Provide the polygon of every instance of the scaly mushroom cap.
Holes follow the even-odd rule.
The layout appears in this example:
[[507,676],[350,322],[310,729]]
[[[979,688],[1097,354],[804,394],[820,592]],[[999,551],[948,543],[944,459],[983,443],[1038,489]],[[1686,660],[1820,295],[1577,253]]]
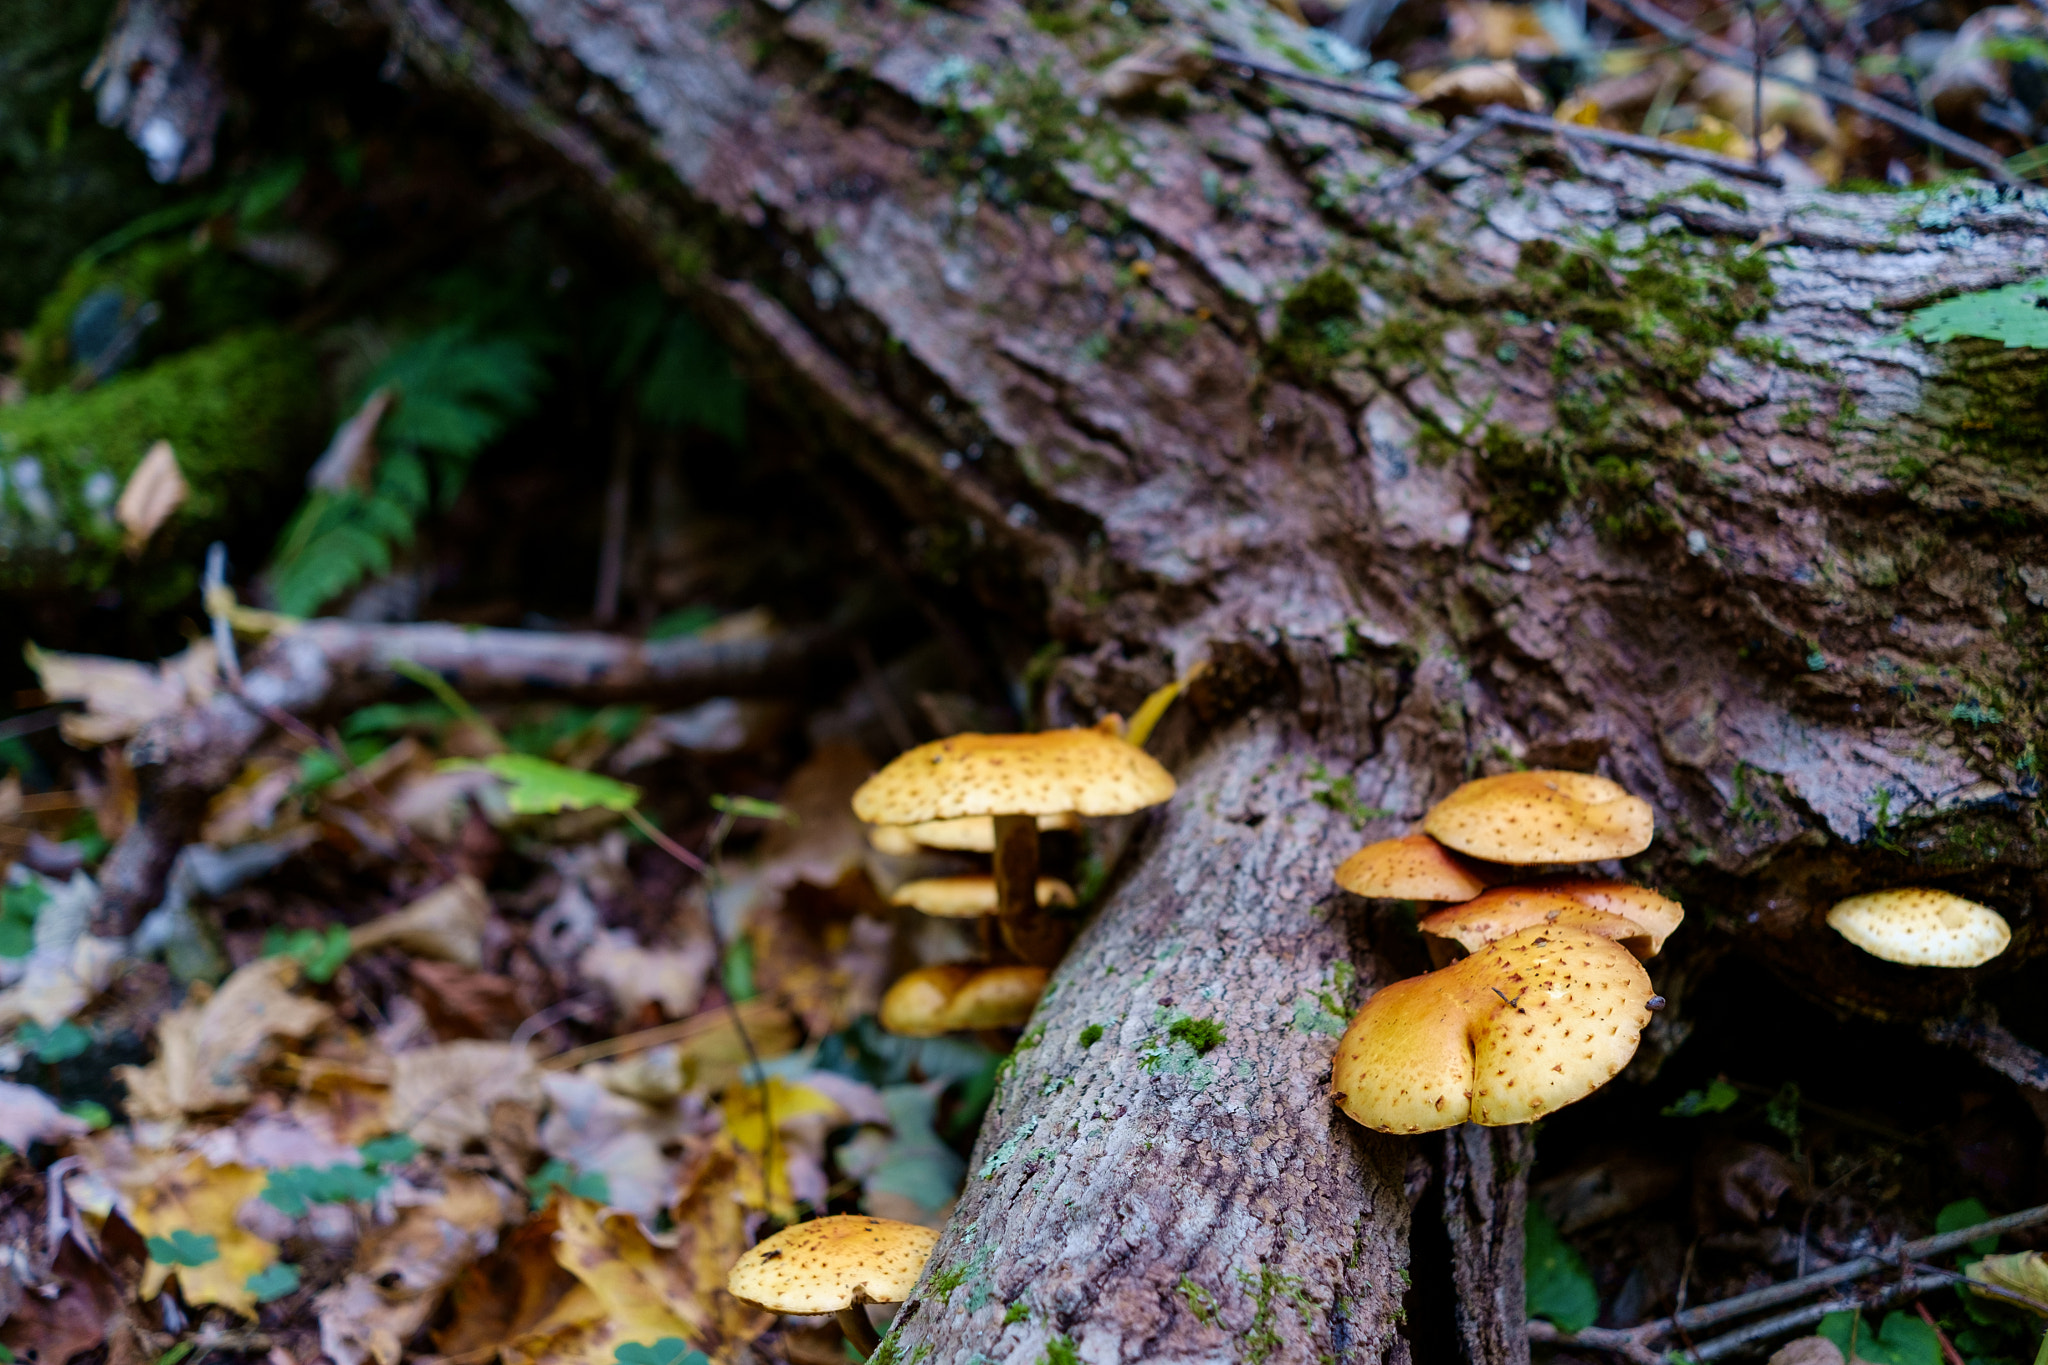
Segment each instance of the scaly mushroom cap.
[[1352,1119],[1380,1131],[1415,1134],[1470,1121],[1493,1126],[1531,1121],[1584,1097],[1617,1074],[1635,1052],[1654,992],[1637,959],[1612,940],[1576,929],[1542,925],[1512,934],[1437,972],[1395,983],[1374,994],[1341,1038],[1332,1071],[1332,1097]]
[[1428,835],[1420,833],[1373,843],[1347,858],[1338,868],[1334,877],[1341,887],[1363,897],[1462,903],[1478,895],[1507,873],[1488,879],[1483,869],[1449,851]]
[[937,1231],[911,1224],[857,1215],[833,1215],[795,1224],[755,1245],[735,1263],[728,1275],[728,1292],[745,1304],[774,1313],[812,1315],[836,1312],[864,1303],[892,1304],[902,1302],[916,1283],[938,1239]]
[[899,756],[855,791],[852,802],[855,816],[869,823],[903,825],[966,816],[1079,814],[1099,817],[1129,813],[1168,800],[1176,789],[1173,778],[1154,758],[1132,745],[1097,729],[1062,729],[1029,734],[998,735],[960,734],[923,745]]
[[978,968],[962,964],[946,964],[913,970],[891,986],[880,1004],[879,1020],[886,1031],[903,1036],[928,1037],[961,1030],[1019,1026],[1029,1018],[1050,975],[1045,968],[1026,966]]
[[1429,914],[1418,925],[1424,933],[1458,942],[1470,953],[1486,943],[1531,926],[1546,923],[1581,929],[1621,942],[1640,958],[1654,957],[1683,918],[1683,907],[1649,889],[1622,882],[1597,879],[1555,878],[1524,885],[1497,888],[1466,902]]
[[1851,943],[1878,958],[1907,965],[1965,968],[1981,965],[2002,953],[2010,941],[2010,926],[1996,911],[1948,892],[1924,888],[1900,888],[1856,896],[1839,902],[1827,913],[1827,923]]
[[[915,854],[926,848],[992,854],[995,845],[993,816],[969,816],[959,818],[921,822],[904,826],[882,825],[870,827],[869,842],[878,852],[898,856]],[[1071,812],[1037,816],[1039,832],[1078,830],[1081,826],[1080,817]]]
[[[890,898],[892,904],[906,906],[924,914],[938,917],[973,918],[994,915],[999,907],[994,876],[984,874],[915,880],[901,885]],[[1034,892],[1041,908],[1056,904],[1070,907],[1076,904],[1074,892],[1065,882],[1055,878],[1039,877]]]
[[1655,825],[1650,806],[1607,779],[1583,773],[1534,770],[1484,778],[1463,784],[1426,814],[1422,829],[1449,848],[1473,857],[1515,865],[1590,861],[1631,856],[1649,846]]

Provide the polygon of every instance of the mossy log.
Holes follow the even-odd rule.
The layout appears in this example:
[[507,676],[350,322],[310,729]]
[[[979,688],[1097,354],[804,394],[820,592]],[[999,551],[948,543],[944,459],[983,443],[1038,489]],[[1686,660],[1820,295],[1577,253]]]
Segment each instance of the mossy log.
[[[1720,936],[1844,1009],[1927,1016],[1999,987],[2048,943],[2038,789],[2048,586],[2048,356],[1900,339],[1908,309],[2038,272],[2048,238],[2048,198],[1972,185],[1878,197],[1770,190],[1505,131],[1398,188],[1374,189],[1434,132],[1388,105],[1222,66],[1121,108],[1103,94],[1102,65],[1152,39],[1188,54],[1217,38],[1277,66],[1314,64],[1313,38],[1250,0],[1134,0],[1130,5],[692,0],[357,0],[322,11],[389,28],[410,63],[549,148],[830,450],[896,503],[908,558],[965,581],[1066,647],[1049,692],[1053,719],[1092,721],[1203,658],[1214,664],[1178,720],[1182,793],[1134,842],[1099,914],[1070,953],[991,1110],[955,1220],[886,1348],[894,1361],[1434,1360],[1407,1285],[1454,1275],[1409,1259],[1411,1206],[1454,1223],[1463,1350],[1487,1362],[1519,1355],[1518,1144],[1400,1142],[1352,1130],[1324,1099],[1331,1020],[1406,965],[1403,934],[1331,885],[1333,864],[1364,839],[1399,833],[1466,774],[1520,763],[1601,770],[1653,801],[1660,837],[1627,871],[1679,894],[1694,914],[1673,955]],[[1862,957],[1822,924],[1837,896],[1930,878],[2000,907],[2016,928],[2012,950],[1979,973],[1916,974]],[[1683,1002],[1651,1029],[1646,1065],[1683,1038]],[[1223,1041],[1200,1051],[1173,1023],[1213,1019]]]

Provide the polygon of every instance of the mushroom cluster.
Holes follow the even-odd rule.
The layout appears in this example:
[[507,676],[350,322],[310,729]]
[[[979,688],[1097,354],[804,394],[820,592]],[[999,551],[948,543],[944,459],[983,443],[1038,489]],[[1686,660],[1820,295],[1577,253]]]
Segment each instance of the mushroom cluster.
[[917,969],[894,984],[884,998],[879,1016],[885,1030],[922,1037],[954,1030],[1016,1026],[1028,1019],[1053,965],[1066,947],[1067,928],[1049,909],[1075,905],[1075,894],[1064,882],[1040,875],[1039,831],[1077,827],[1081,818],[1128,814],[1168,800],[1176,786],[1164,767],[1124,736],[1114,719],[1101,726],[1009,735],[959,734],[906,751],[863,784],[852,797],[855,816],[877,827],[876,845],[883,850],[921,845],[990,851],[993,856],[991,873],[910,881],[897,889],[891,901],[933,916],[981,919],[998,931],[983,935],[983,966],[946,965]]
[[1381,989],[1357,1014],[1338,1045],[1331,1081],[1334,1100],[1354,1121],[1383,1132],[1418,1133],[1470,1122],[1497,1125],[1529,1122],[1582,1098],[1616,1075],[1633,1055],[1652,1011],[1662,1006],[1640,961],[1653,957],[1684,918],[1681,906],[1652,890],[1620,881],[1568,874],[1514,882],[1521,869],[1629,857],[1646,849],[1655,830],[1650,806],[1607,779],[1579,772],[1526,771],[1479,779],[1462,785],[1427,813],[1420,832],[1362,848],[1337,869],[1338,884],[1361,896],[1445,903],[1419,922],[1439,969]]

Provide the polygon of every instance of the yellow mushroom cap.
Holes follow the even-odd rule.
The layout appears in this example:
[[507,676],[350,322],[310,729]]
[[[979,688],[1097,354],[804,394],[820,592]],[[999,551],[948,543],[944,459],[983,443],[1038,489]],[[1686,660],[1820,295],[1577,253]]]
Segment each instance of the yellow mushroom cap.
[[1582,1098],[1616,1075],[1634,1054],[1654,996],[1647,974],[1633,955],[1609,939],[1577,929],[1540,925],[1497,940],[1447,968],[1386,986],[1369,1000],[1339,1042],[1332,1073],[1332,1097],[1350,1117],[1367,1127],[1398,1134],[1431,1131],[1470,1121],[1493,1126],[1531,1121]]
[[964,964],[946,964],[913,970],[893,984],[880,1003],[879,1018],[885,1030],[902,1036],[925,1037],[961,1030],[1017,1026],[1028,1020],[1050,976],[1046,968],[1014,965],[978,969]]
[[1650,806],[1607,779],[1583,773],[1534,770],[1484,778],[1463,784],[1426,814],[1422,828],[1445,846],[1470,856],[1516,865],[1589,861],[1630,856],[1648,847],[1655,828]]
[[1420,833],[1373,843],[1344,860],[1334,875],[1340,887],[1364,897],[1449,902],[1465,901],[1477,896],[1493,883],[1481,868],[1449,851],[1428,835]]
[[728,1292],[746,1304],[775,1313],[810,1315],[836,1312],[864,1303],[901,1303],[913,1288],[936,1243],[938,1232],[917,1225],[858,1215],[833,1215],[795,1224],[753,1246],[734,1265],[728,1275]]
[[[878,852],[898,856],[914,854],[926,848],[991,854],[995,849],[994,817],[985,815],[921,822],[903,826],[881,825],[870,827],[869,842]],[[1037,823],[1041,832],[1078,830],[1081,819],[1072,812],[1038,815]]]
[[1992,909],[1944,891],[1925,888],[1899,888],[1856,896],[1840,902],[1829,911],[1826,923],[1854,945],[1883,960],[1909,965],[1966,968],[1981,965],[2002,953],[2010,941],[2010,929],[2004,918]]
[[966,816],[1078,814],[1097,817],[1129,813],[1168,800],[1176,788],[1171,774],[1146,752],[1098,729],[1063,729],[1030,734],[999,735],[961,734],[923,745],[899,756],[855,791],[852,802],[855,816],[869,823],[903,825]]
[[1481,945],[1533,925],[1547,923],[1583,929],[1623,943],[1640,958],[1654,957],[1683,919],[1683,907],[1652,890],[1619,881],[1584,878],[1552,878],[1525,885],[1501,887],[1423,918],[1419,926],[1424,933],[1456,941],[1471,952]]
[[[993,875],[976,874],[959,876],[922,879],[903,883],[890,898],[892,904],[905,906],[935,917],[972,918],[996,914],[998,906],[996,885]],[[1041,876],[1036,883],[1035,892],[1038,905],[1043,908],[1056,904],[1070,907],[1076,904],[1074,892],[1063,880]]]

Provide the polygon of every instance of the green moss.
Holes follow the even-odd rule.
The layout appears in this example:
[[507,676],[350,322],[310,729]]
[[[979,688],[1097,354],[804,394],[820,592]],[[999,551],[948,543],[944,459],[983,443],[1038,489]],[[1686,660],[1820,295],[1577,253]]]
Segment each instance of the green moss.
[[1027,1321],[1030,1315],[1030,1307],[1024,1300],[1020,1299],[1007,1305],[1002,1322],[1004,1326],[1012,1325]]
[[1083,1049],[1090,1048],[1106,1034],[1103,1025],[1091,1023],[1083,1028],[1079,1035],[1078,1040]]
[[1176,1041],[1185,1043],[1199,1055],[1205,1055],[1226,1041],[1225,1027],[1213,1019],[1182,1018],[1172,1023],[1167,1030],[1168,1037]]
[[1283,1344],[1277,1328],[1277,1310],[1281,1301],[1293,1304],[1304,1328],[1310,1325],[1312,1304],[1300,1277],[1278,1273],[1262,1266],[1256,1276],[1246,1271],[1236,1272],[1240,1284],[1254,1296],[1254,1317],[1243,1336],[1246,1365],[1260,1365]]
[[1355,346],[1360,320],[1358,286],[1336,267],[1327,267],[1306,278],[1281,304],[1279,334],[1271,348],[1270,359],[1275,368],[1289,373],[1307,384],[1320,384]]
[[1057,1335],[1050,1339],[1040,1360],[1040,1365],[1080,1365],[1080,1359],[1075,1346],[1071,1339],[1063,1335]]
[[[259,508],[267,490],[298,470],[316,448],[324,421],[315,359],[308,344],[286,333],[264,330],[238,334],[82,392],[44,395],[0,411],[0,469],[6,481],[0,496],[0,587],[19,589],[102,585],[122,562],[122,534],[112,515],[115,499],[128,476],[154,441],[169,440],[190,491],[185,503],[150,543],[142,564],[192,565],[205,540]],[[154,597],[173,590],[169,579],[157,575]]]

